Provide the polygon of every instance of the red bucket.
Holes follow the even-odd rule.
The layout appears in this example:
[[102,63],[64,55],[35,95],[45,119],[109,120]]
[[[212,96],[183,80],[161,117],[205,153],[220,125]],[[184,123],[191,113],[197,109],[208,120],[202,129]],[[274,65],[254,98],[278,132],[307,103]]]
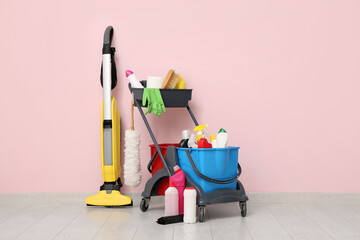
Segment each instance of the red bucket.
[[[154,175],[156,172],[164,167],[163,163],[158,153],[151,166],[152,171],[152,175]],[[169,184],[169,179],[167,176],[161,183],[159,186],[157,193],[157,194],[162,195],[166,194],[165,193],[165,190],[168,188]],[[173,146],[178,147],[179,144],[177,143],[170,143],[172,144],[167,143],[165,144],[159,144],[159,147],[164,158],[165,158],[168,145],[169,146]],[[151,154],[151,157],[155,154],[156,150],[156,149],[155,145],[149,145]]]

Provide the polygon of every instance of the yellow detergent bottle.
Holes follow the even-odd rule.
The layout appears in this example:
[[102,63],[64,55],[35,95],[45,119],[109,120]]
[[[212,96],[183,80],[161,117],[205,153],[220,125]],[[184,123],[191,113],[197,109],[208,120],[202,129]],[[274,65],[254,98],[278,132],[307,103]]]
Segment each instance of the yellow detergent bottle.
[[184,81],[182,76],[180,76],[180,77],[177,84],[176,85],[175,89],[185,89],[186,87],[186,85]]

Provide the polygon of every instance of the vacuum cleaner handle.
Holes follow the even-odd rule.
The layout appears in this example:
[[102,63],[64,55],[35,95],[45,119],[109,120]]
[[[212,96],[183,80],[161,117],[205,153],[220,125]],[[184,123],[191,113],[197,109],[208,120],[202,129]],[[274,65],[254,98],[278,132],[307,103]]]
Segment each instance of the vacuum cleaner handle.
[[113,35],[113,28],[112,26],[108,26],[105,31],[104,35],[103,46],[103,54],[110,54],[111,52],[111,46]]
[[[105,31],[104,36],[102,54],[105,55],[103,54],[108,54],[110,55],[111,73],[111,90],[115,88],[117,84],[117,73],[115,61],[114,56],[115,52],[115,48],[113,47],[111,47],[113,35],[114,31],[112,26],[108,26]],[[103,62],[101,66],[100,81],[102,88],[103,86]]]

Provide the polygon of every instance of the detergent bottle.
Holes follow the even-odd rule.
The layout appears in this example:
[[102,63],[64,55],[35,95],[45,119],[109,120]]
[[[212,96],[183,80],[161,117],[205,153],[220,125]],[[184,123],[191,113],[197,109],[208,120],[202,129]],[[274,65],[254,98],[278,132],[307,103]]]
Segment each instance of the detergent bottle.
[[181,216],[184,212],[184,197],[183,193],[185,188],[185,176],[184,172],[180,169],[180,167],[176,165],[174,168],[175,173],[174,175],[170,177],[170,184],[173,183],[175,187],[178,191],[178,207],[179,213]]
[[180,148],[188,148],[189,146],[188,147],[188,143],[190,136],[190,131],[188,130],[183,130],[182,133],[182,139],[179,145]]
[[205,128],[209,125],[199,125],[194,128],[195,129],[193,130],[198,132],[197,136],[198,142],[197,141],[198,148],[212,148],[212,146],[207,140],[205,137]]
[[174,183],[170,183],[170,184],[166,191],[165,192],[165,216],[170,216],[179,215],[179,214],[178,205],[179,207],[178,200],[178,190],[175,188]]
[[216,135],[210,135],[210,140],[212,147],[213,148],[217,148],[218,147],[217,140],[215,136]]
[[219,148],[227,148],[228,139],[228,135],[226,131],[222,128],[221,128],[218,133],[217,136],[217,143]]
[[178,82],[175,87],[175,89],[185,89],[186,87],[185,81],[184,81],[182,76],[180,76]]
[[187,188],[186,188],[184,192],[184,215],[183,219],[184,223],[196,223],[196,207],[197,209],[196,202],[196,192],[195,188],[191,187]]

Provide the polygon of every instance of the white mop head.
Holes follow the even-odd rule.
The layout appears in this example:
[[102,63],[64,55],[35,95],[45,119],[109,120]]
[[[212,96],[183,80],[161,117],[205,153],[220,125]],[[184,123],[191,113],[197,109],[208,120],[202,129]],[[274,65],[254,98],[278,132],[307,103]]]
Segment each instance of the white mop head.
[[125,133],[125,139],[124,162],[125,160],[124,167],[124,178],[126,186],[135,187],[139,185],[141,181],[141,175],[140,156],[140,152],[139,148],[140,142],[140,133],[136,130],[126,130]]

